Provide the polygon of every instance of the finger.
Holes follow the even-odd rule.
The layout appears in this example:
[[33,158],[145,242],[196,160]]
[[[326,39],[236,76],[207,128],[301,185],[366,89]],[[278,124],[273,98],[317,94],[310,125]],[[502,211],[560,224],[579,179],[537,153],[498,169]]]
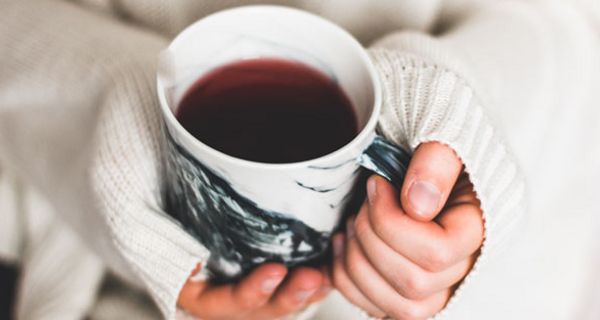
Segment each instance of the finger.
[[481,244],[483,239],[483,225],[480,208],[475,205],[465,204],[452,207],[446,210],[440,218],[440,224],[433,222],[423,222],[414,220],[404,212],[395,196],[395,189],[381,177],[374,176],[369,179],[370,186],[369,197],[369,222],[372,229],[381,240],[398,253],[428,271],[438,272],[447,268],[466,258],[475,252]]
[[445,210],[443,214],[438,218],[439,224],[444,228],[444,237],[448,247],[456,248],[454,252],[455,258],[450,260],[459,259],[470,255],[479,249],[483,243],[484,235],[484,228],[482,212],[479,206],[467,204],[459,204]]
[[333,268],[333,283],[336,288],[349,302],[365,311],[371,316],[379,318],[383,318],[386,314],[380,309],[370,302],[351,281],[345,270],[344,261],[344,250],[345,252],[344,243],[344,237],[341,233],[333,237],[334,253]]
[[301,310],[321,287],[323,280],[323,275],[319,270],[307,267],[297,267],[292,273],[271,299],[267,305],[260,311],[264,318],[271,318],[280,317]]
[[445,208],[454,206],[462,204],[471,204],[478,207],[481,207],[481,204],[475,193],[473,185],[470,180],[469,175],[463,171],[459,177],[453,189],[445,206]]
[[410,162],[401,191],[401,202],[403,207],[408,215],[413,218],[422,221],[429,221],[435,217],[442,209],[462,169],[462,163],[460,159],[450,147],[444,144],[437,142],[427,142],[418,146],[413,155]]
[[235,285],[233,292],[233,298],[237,305],[246,310],[257,308],[267,303],[287,274],[287,269],[282,264],[264,264],[257,269],[253,276],[244,279]]
[[[310,304],[322,300],[331,291],[331,282],[328,278],[327,272],[327,268],[323,266],[319,271],[322,277],[321,286],[307,299],[305,303],[301,303],[298,307],[294,303],[292,307],[283,307],[276,302],[277,298],[272,298],[274,301],[246,315],[244,319],[265,319],[283,316],[292,313],[297,312],[301,309]],[[288,282],[293,281],[292,278],[301,276],[297,270],[295,273],[291,275]],[[297,281],[305,281],[301,279]],[[277,294],[281,294],[279,291]]]
[[213,286],[207,286],[194,302],[187,310],[198,317],[205,318],[220,318],[227,317],[231,318],[240,314],[261,306],[267,303],[279,285],[285,277],[287,270],[283,265],[279,264],[269,263],[260,266],[236,284]]
[[396,252],[379,239],[371,228],[368,218],[368,208],[365,204],[354,221],[355,236],[364,254],[372,266],[395,290],[403,296],[409,299],[422,299],[435,293],[448,289],[463,279],[470,269],[472,264],[472,259],[470,258],[463,260],[452,266],[440,272],[431,272],[424,269],[414,263]]
[[307,305],[321,300],[328,296],[332,288],[332,284],[330,272],[327,266],[323,266],[320,270],[322,274],[323,278],[322,281],[321,286],[317,291],[316,293],[312,295],[310,299],[307,301]]
[[443,308],[450,296],[450,289],[437,293],[420,300],[411,300],[404,297],[391,287],[371,265],[363,253],[355,237],[349,235],[347,242],[347,252],[345,262],[346,269],[350,278],[364,295],[369,300],[388,315],[396,319],[422,319],[427,318],[433,315]]

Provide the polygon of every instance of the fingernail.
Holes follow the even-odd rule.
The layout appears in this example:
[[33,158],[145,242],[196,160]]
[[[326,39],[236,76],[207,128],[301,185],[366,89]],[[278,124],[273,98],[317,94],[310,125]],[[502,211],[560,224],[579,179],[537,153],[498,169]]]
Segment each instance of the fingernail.
[[369,203],[372,204],[375,199],[377,190],[377,183],[374,177],[372,177],[368,179],[367,184],[367,194]]
[[422,215],[429,215],[433,213],[437,208],[441,197],[441,193],[435,185],[429,182],[423,181],[414,181],[411,185],[408,191],[408,199],[410,204],[417,214]]
[[335,257],[336,257],[340,256],[343,251],[343,238],[340,236],[333,238],[333,244],[332,242],[333,248],[333,252]]
[[281,282],[283,278],[281,276],[277,275],[278,276],[272,276],[269,278],[263,281],[261,288],[264,294],[265,293],[270,293],[276,289],[277,287]]
[[302,290],[296,293],[295,297],[297,302],[303,302],[306,300],[316,292],[316,289],[311,289],[309,290]]

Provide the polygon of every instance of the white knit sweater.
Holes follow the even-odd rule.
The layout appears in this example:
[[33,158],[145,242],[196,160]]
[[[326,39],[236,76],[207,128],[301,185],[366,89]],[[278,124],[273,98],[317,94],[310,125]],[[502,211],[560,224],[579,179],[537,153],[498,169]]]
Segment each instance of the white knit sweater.
[[[412,149],[424,141],[439,140],[454,148],[465,164],[482,204],[485,221],[485,239],[479,260],[440,316],[452,319],[528,318],[560,319],[593,317],[588,298],[598,260],[589,259],[598,242],[600,204],[595,202],[600,172],[600,37],[600,10],[592,0],[567,2],[397,0],[381,1],[295,1],[280,1],[318,13],[345,27],[367,46],[377,39],[370,53],[383,79],[385,104],[379,128],[389,138]],[[0,256],[23,261],[45,261],[51,251],[53,259],[80,262],[70,265],[76,279],[54,291],[20,298],[19,315],[25,319],[39,318],[34,307],[43,304],[45,317],[65,318],[59,302],[70,303],[70,317],[79,318],[89,309],[102,274],[101,263],[131,285],[146,289],[167,319],[176,318],[176,295],[196,263],[206,258],[208,252],[161,211],[162,147],[161,123],[154,85],[156,56],[183,27],[211,12],[235,5],[239,1],[83,0],[0,0],[0,161],[4,174],[0,176],[0,214]],[[39,249],[52,243],[27,242],[42,258],[26,259],[19,241],[32,236],[19,221],[24,218],[47,225],[36,210],[11,203],[28,200],[13,186],[23,185],[50,203],[59,228],[73,229],[72,245],[53,251]],[[60,283],[67,269],[58,264],[47,268],[25,267],[24,287]],[[336,293],[322,304],[314,317],[322,319],[359,319],[358,313]],[[51,304],[43,302],[58,294],[78,299],[54,299]],[[93,251],[100,259],[89,256]]]

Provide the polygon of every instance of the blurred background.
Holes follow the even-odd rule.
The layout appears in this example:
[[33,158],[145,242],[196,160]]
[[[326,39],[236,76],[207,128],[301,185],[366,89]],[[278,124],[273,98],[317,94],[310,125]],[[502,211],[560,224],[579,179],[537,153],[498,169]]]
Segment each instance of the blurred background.
[[[155,305],[138,283],[126,283],[127,272],[117,275],[107,272],[105,263],[85,250],[87,245],[68,228],[50,218],[54,209],[2,171],[5,159],[22,176],[40,186],[44,193],[53,195],[51,200],[62,205],[62,212],[90,243],[99,238],[107,219],[90,219],[98,205],[90,194],[88,180],[78,179],[89,174],[91,142],[97,137],[95,117],[109,115],[114,122],[137,122],[103,105],[118,102],[122,95],[140,90],[139,104],[154,104],[155,61],[159,51],[183,28],[204,15],[232,6],[251,3],[290,4],[320,14],[346,28],[367,47],[381,35],[396,30],[406,30],[411,34],[447,36],[443,41],[463,41],[467,45],[451,47],[463,55],[466,64],[477,63],[470,54],[492,61],[484,65],[482,82],[516,91],[530,98],[522,107],[502,90],[489,90],[506,106],[489,112],[500,125],[511,122],[534,133],[502,132],[515,148],[530,182],[531,210],[521,236],[512,239],[514,247],[496,257],[501,262],[490,268],[477,280],[481,288],[462,298],[471,302],[461,309],[462,315],[499,314],[511,319],[600,319],[600,130],[600,0],[567,0],[513,1],[499,10],[463,21],[479,4],[508,3],[500,0],[382,0],[280,1],[134,0],[0,0],[0,320],[11,319],[16,289],[26,272],[17,267],[18,260],[29,268],[63,270],[60,274],[43,275],[47,287],[25,286],[23,290],[36,302],[38,292],[58,293],[62,280],[90,279],[72,298],[82,305],[99,294],[104,300],[96,301],[97,319],[119,318],[118,307],[128,306],[137,319],[152,319],[160,317]],[[470,36],[483,38],[478,30],[468,30],[471,23],[511,31],[518,36],[513,55],[496,56],[499,43],[508,39],[501,31],[488,36],[490,49],[468,41]],[[72,257],[61,255],[59,249],[43,247],[49,239],[69,242],[82,251]],[[115,261],[123,258],[107,239],[99,239],[94,249],[114,251]],[[558,70],[528,69],[538,61],[547,62]],[[512,78],[506,80],[486,70],[508,70]],[[29,264],[38,255],[27,248],[43,248],[48,254]],[[147,162],[131,167],[145,173],[153,171]],[[136,151],[140,145],[134,144],[118,151],[126,155]],[[551,48],[568,58],[555,63]],[[82,111],[86,101],[104,106]],[[535,45],[538,51],[520,50],[518,45]],[[424,39],[416,37],[402,44],[408,47]],[[545,82],[556,72],[562,72],[559,80]],[[65,40],[65,51],[52,45]],[[95,23],[105,27],[106,33],[98,33]],[[80,69],[72,72],[68,67],[80,62]],[[143,132],[134,139],[148,139],[149,134]],[[110,132],[119,126],[113,124],[103,129]],[[377,17],[376,26],[364,17]],[[518,24],[502,25],[514,17]],[[106,167],[117,166],[117,156]],[[523,2],[535,8],[521,10]],[[443,28],[453,29],[446,35],[441,35]],[[106,64],[97,68],[90,66],[96,62]],[[56,107],[56,111],[47,112],[47,106]],[[26,243],[10,239],[28,239]],[[508,68],[502,63],[514,63]]]

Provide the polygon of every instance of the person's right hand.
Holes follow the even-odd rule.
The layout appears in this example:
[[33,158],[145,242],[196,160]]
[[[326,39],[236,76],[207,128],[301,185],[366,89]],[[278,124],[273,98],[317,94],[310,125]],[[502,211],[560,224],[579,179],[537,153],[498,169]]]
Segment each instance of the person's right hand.
[[275,319],[299,312],[311,303],[318,301],[324,298],[330,290],[331,284],[327,273],[313,268],[301,267],[291,270],[289,275],[286,267],[280,264],[268,263],[258,267],[237,283],[217,286],[212,285],[206,281],[193,281],[192,276],[198,272],[199,267],[194,271],[180,292],[178,299],[178,306],[190,314],[203,320],[222,319]]

